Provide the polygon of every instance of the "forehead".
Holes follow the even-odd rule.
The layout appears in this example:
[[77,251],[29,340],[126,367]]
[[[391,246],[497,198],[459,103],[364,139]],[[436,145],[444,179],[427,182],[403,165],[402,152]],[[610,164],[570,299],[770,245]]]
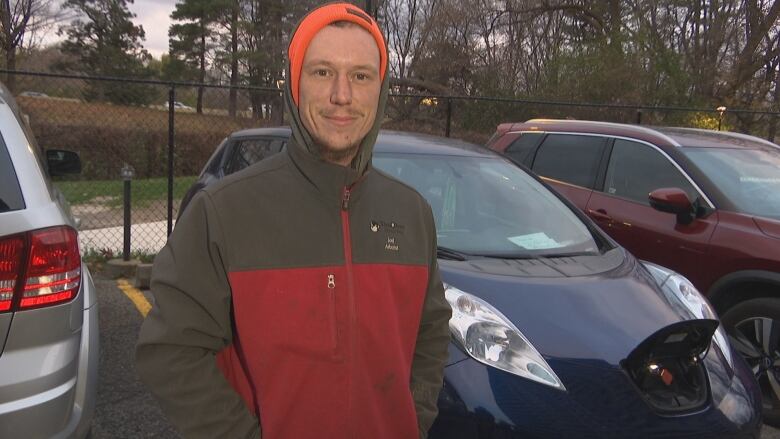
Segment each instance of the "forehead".
[[368,31],[357,25],[351,26],[326,26],[317,33],[311,41],[304,56],[304,65],[316,62],[326,62],[342,64],[366,64],[375,66],[379,69],[380,58],[379,49],[373,37]]

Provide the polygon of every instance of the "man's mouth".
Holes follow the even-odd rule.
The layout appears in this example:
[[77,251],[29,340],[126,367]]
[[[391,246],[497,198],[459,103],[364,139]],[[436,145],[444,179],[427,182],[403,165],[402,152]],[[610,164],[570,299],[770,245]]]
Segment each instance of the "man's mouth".
[[354,116],[345,116],[327,115],[323,115],[324,118],[334,125],[341,126],[346,126],[352,124],[358,118]]

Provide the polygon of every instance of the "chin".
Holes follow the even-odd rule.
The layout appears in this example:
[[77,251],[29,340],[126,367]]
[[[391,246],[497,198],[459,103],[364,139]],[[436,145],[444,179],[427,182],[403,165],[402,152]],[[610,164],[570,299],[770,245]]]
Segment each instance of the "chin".
[[324,146],[329,151],[337,152],[347,150],[359,144],[364,136],[360,136],[357,134],[351,134],[347,135],[340,135],[320,138],[320,144]]
[[338,142],[322,142],[321,144],[324,150],[331,152],[339,152],[348,150],[352,148],[360,142],[344,141],[340,141]]

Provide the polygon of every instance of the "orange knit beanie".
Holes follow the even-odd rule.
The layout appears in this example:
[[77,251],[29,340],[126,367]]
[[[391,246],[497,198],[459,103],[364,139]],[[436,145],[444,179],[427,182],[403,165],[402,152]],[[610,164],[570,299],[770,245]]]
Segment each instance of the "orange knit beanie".
[[326,26],[336,21],[346,21],[354,23],[367,30],[373,37],[379,49],[380,57],[380,78],[384,80],[387,64],[387,52],[385,40],[376,22],[361,9],[354,5],[347,3],[330,3],[313,10],[301,21],[294,34],[288,48],[288,56],[290,68],[290,84],[293,101],[298,106],[299,92],[299,83],[304,57],[309,44],[317,33]]

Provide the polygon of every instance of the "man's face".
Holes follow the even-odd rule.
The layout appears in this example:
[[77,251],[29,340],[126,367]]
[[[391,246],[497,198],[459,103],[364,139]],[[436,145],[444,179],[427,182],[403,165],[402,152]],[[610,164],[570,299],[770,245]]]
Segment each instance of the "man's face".
[[304,57],[299,85],[299,113],[303,124],[321,151],[321,157],[330,162],[348,166],[355,155],[361,141],[370,130],[375,120],[380,93],[381,79],[379,74],[380,56],[375,40],[367,31],[356,25],[344,27],[327,26],[318,32],[309,45]]

